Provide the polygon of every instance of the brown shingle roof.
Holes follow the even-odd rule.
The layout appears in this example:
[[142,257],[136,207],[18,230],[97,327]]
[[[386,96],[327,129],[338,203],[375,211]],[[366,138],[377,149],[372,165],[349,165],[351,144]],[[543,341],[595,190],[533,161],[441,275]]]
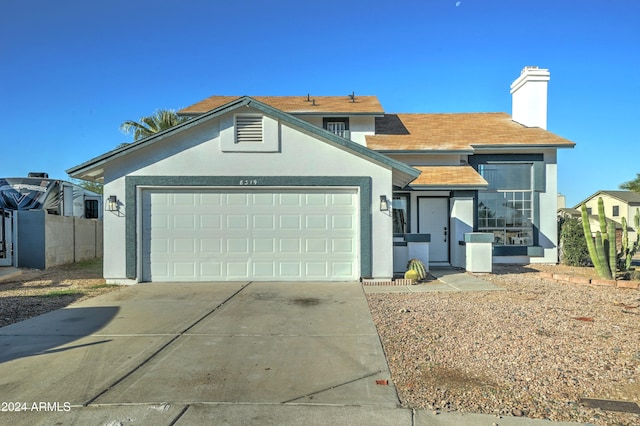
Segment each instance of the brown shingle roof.
[[[357,113],[369,113],[382,114],[384,111],[376,96],[357,96],[356,94],[354,103],[349,96],[310,96],[311,101],[307,101],[307,96],[256,96],[251,98],[288,113],[348,113],[352,114]],[[195,115],[207,112],[226,104],[239,98],[238,96],[212,96],[177,112],[182,115]],[[312,104],[315,99],[315,106]]]
[[462,166],[413,166],[421,172],[420,176],[410,183],[410,186],[448,187],[487,187],[488,183],[473,167],[466,165]]
[[449,114],[387,114],[383,117],[376,118],[376,135],[366,137],[368,147],[375,150],[388,151],[404,150],[445,151],[471,151],[475,147],[507,145],[517,146],[519,145],[573,147],[573,142],[540,128],[534,127],[530,128],[513,121],[507,113],[451,113]]

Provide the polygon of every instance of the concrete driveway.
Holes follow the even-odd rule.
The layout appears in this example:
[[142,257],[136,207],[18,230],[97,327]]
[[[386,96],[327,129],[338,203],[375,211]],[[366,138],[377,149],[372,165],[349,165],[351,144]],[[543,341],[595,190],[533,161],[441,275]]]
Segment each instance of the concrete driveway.
[[[327,424],[331,423],[370,424],[412,424],[412,411],[397,409],[398,401],[379,339],[372,321],[361,285],[357,283],[183,283],[141,284],[110,293],[0,330],[0,424],[179,424]],[[387,380],[389,385],[376,383]]]

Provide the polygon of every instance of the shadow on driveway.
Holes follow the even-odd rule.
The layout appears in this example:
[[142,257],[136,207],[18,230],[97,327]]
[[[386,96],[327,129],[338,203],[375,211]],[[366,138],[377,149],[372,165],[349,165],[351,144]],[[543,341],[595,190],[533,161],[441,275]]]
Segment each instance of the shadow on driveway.
[[111,340],[104,340],[56,349],[58,347],[91,335],[101,329],[113,319],[119,311],[119,307],[112,306],[82,307],[60,309],[29,320],[13,324],[0,329],[0,364],[19,358],[55,353],[81,347],[105,343]]

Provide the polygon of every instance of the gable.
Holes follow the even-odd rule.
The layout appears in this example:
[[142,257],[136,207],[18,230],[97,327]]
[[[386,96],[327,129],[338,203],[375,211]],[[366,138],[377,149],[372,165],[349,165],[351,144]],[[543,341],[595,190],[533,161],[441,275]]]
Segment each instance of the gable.
[[[263,167],[267,159],[274,163],[286,162],[279,165],[279,173],[289,173],[300,166],[303,159],[308,158],[319,162],[318,152],[325,156],[345,156],[353,160],[355,156],[363,161],[392,171],[394,184],[405,185],[419,175],[419,171],[351,141],[333,134],[251,98],[243,98],[156,135],[109,152],[68,170],[69,175],[80,178],[103,179],[106,167],[117,165],[119,175],[131,173],[146,173],[144,169],[148,167],[157,168],[160,162],[171,163],[171,173],[195,173],[195,166],[204,162],[203,170],[199,173],[218,174],[217,170],[211,168],[211,157],[216,151],[228,154],[221,164],[225,168],[227,163],[236,165],[236,173]],[[269,133],[260,141],[236,143],[236,117],[250,115],[263,117],[263,130]],[[300,157],[287,159],[293,152]],[[257,155],[274,155],[262,159]],[[283,146],[285,140],[290,144]],[[314,145],[308,145],[312,139]],[[294,140],[301,146],[296,146]]]

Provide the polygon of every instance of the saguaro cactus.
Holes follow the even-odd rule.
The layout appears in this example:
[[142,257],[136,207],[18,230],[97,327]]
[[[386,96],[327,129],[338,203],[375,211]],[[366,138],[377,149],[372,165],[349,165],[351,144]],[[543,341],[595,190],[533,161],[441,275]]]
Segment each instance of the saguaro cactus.
[[632,263],[633,257],[637,251],[640,243],[640,234],[638,235],[639,237],[636,242],[629,242],[629,238],[626,218],[622,217],[623,234],[622,235],[621,259],[620,264],[622,270],[626,271],[630,269]]
[[[604,217],[604,208],[602,208],[602,214],[600,214],[600,203],[603,199],[599,198],[599,208],[600,230],[596,232],[596,237],[594,242],[585,203],[581,208],[583,229],[590,257],[599,276],[606,279],[612,279],[612,272],[610,264],[610,249],[611,245],[608,244],[607,250],[605,250],[605,244],[604,240],[611,238],[611,231],[607,232],[607,228],[613,228],[613,238],[612,236],[614,255],[614,263],[616,258],[615,253],[615,225],[607,223]],[[615,275],[615,262],[613,272]]]

